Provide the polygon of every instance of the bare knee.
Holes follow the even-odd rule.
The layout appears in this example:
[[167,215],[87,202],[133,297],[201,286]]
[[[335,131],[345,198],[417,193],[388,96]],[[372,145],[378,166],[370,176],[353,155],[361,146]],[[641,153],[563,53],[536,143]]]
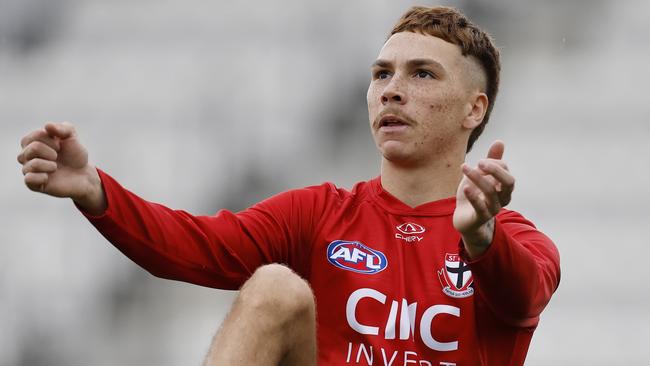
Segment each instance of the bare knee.
[[242,288],[237,301],[243,306],[258,313],[266,313],[274,316],[278,316],[278,320],[287,321],[300,317],[314,317],[315,307],[313,293],[307,282],[286,266],[278,264],[269,264],[258,268]]
[[317,348],[316,343],[316,333],[315,304],[313,294],[308,283],[286,266],[272,264],[258,268],[241,289],[231,311],[214,340],[205,365],[316,365]]

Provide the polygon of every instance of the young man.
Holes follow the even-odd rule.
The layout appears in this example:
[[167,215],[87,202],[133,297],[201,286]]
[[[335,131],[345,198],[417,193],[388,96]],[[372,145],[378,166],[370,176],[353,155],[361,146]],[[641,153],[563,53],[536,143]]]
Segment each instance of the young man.
[[560,283],[559,254],[551,241],[518,213],[503,209],[510,201],[515,182],[502,158],[505,145],[496,141],[476,168],[464,164],[465,156],[487,122],[498,88],[500,63],[498,52],[487,35],[454,9],[413,7],[399,20],[372,67],[372,77],[367,96],[371,132],[382,156],[380,177],[357,184],[351,192],[326,184],[281,193],[237,214],[222,210],[212,217],[196,216],[145,201],[122,187],[107,174],[89,165],[86,150],[79,142],[72,124],[50,123],[24,137],[19,158],[28,188],[55,196],[72,198],[94,226],[117,248],[154,275],[217,288],[241,290],[206,359],[208,365],[522,365],[541,312]]

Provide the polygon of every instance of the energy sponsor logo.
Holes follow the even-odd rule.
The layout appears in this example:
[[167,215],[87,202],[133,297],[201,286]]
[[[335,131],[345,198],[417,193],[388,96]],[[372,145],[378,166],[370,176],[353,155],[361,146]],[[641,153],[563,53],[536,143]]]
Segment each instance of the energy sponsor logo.
[[399,233],[395,233],[395,238],[403,240],[409,243],[413,243],[421,241],[424,237],[417,234],[423,234],[426,230],[424,227],[415,223],[407,222],[395,227]]
[[445,266],[437,272],[439,280],[442,286],[442,292],[451,297],[458,298],[463,298],[471,296],[474,292],[473,283],[473,277],[470,268],[470,266],[463,262],[458,254],[451,254],[447,253],[445,256]]
[[335,240],[328,245],[327,252],[328,261],[333,265],[339,268],[362,274],[375,274],[382,271],[389,265],[386,257],[382,252],[373,249],[359,242],[355,241]]

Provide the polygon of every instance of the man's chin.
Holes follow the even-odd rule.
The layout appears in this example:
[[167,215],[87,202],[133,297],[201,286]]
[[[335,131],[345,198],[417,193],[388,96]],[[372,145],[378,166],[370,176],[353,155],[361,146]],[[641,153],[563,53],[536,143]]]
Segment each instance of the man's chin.
[[385,148],[381,150],[382,155],[384,159],[392,163],[399,164],[403,164],[408,163],[414,160],[413,154],[402,147],[403,148]]

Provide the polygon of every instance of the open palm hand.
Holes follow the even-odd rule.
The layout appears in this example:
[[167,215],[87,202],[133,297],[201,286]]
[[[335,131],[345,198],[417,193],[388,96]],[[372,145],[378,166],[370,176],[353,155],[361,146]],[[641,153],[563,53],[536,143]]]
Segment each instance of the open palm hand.
[[453,218],[453,224],[456,230],[461,233],[467,249],[471,252],[478,252],[473,247],[485,250],[492,240],[494,225],[494,218],[500,210],[510,202],[514,187],[515,179],[510,173],[506,164],[502,159],[505,145],[500,141],[496,141],[490,148],[486,158],[481,160],[475,169],[463,163],[462,170],[464,174],[457,191],[456,208]]

